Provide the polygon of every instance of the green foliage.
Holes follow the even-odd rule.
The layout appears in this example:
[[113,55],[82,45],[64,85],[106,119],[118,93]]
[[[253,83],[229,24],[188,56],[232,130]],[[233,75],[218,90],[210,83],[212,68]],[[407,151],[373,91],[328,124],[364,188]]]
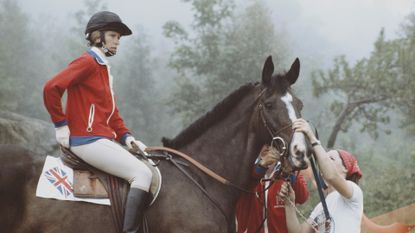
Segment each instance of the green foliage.
[[188,33],[183,27],[176,22],[172,21],[164,24],[164,32],[165,36],[172,39],[176,46],[170,60],[170,66],[176,70],[179,75],[176,81],[178,87],[173,96],[171,103],[175,111],[185,118],[183,123],[187,124],[206,111],[231,91],[246,82],[259,80],[264,59],[270,54],[275,55],[274,59],[280,64],[284,61],[282,57],[286,54],[284,41],[282,36],[277,35],[269,13],[264,5],[258,1],[255,1],[240,13],[235,13],[236,9],[232,1],[223,1],[196,0],[187,2],[193,3],[194,19],[192,26],[192,33]]
[[194,18],[195,19],[193,24],[195,28],[208,29],[211,27],[220,27],[223,19],[230,16],[232,9],[234,5],[233,1],[223,0],[184,0],[184,2],[192,2],[193,10],[195,11]]
[[23,13],[15,1],[7,0],[0,1],[0,31],[3,31],[0,35],[0,41],[3,41],[0,45],[0,71],[1,69],[0,80],[2,84],[0,87],[0,105],[2,109],[17,109],[18,105],[18,100],[20,97],[15,95],[15,90],[23,88],[22,82],[23,80],[22,69],[28,69],[21,65],[19,66],[15,64],[21,64],[20,59],[25,55],[24,47],[24,43],[28,43],[28,39],[25,39],[19,43],[16,43],[17,38],[25,38],[28,33],[27,22],[27,17]]
[[[354,121],[360,124],[362,132],[367,132],[376,139],[378,135],[379,124],[387,124],[390,120],[388,114],[392,111],[397,110],[403,117],[402,126],[413,135],[415,135],[415,96],[412,94],[415,89],[415,66],[412,64],[415,59],[415,14],[411,14],[403,25],[403,32],[401,37],[393,40],[386,40],[383,29],[374,45],[374,49],[369,58],[360,60],[351,68],[343,55],[334,60],[334,67],[326,73],[320,71],[314,72],[313,79],[314,95],[318,97],[324,94],[334,94],[337,98],[333,98],[330,110],[337,118],[329,139],[329,146],[333,146],[336,136],[339,131],[347,131]],[[384,132],[389,133],[389,129]],[[340,126],[336,128],[336,124]]]
[[[343,143],[351,144],[345,147],[358,154],[359,162],[364,174],[361,184],[365,197],[365,213],[371,217],[414,203],[413,191],[415,187],[415,183],[410,181],[415,177],[413,168],[415,164],[414,148],[413,144],[404,139],[405,135],[395,134],[390,129],[396,127],[396,123],[384,130],[384,134],[380,134],[380,126],[385,124],[392,123],[391,117],[396,118],[396,115],[401,114],[405,120],[402,124],[405,128],[414,130],[415,99],[413,94],[415,70],[413,63],[415,52],[415,25],[415,16],[411,15],[408,19],[408,23],[404,25],[404,33],[402,37],[391,40],[386,40],[382,29],[369,57],[358,61],[352,67],[343,56],[335,58],[333,67],[326,72],[319,70],[313,73],[313,95],[319,97],[326,95],[331,97],[330,111],[335,119],[328,142],[328,147],[334,147],[338,132],[349,132],[342,136]],[[371,143],[361,143],[369,141],[363,135],[355,132],[356,126],[360,126],[360,132],[367,132],[375,141]]]
[[[85,42],[83,32],[87,19],[84,19],[85,23],[83,23],[80,17],[83,14],[78,13],[78,20],[81,24],[74,28],[82,28],[76,35],[80,36],[76,38],[68,35],[70,31],[65,31],[63,26],[59,32],[54,32],[52,27],[43,28],[43,22],[37,22],[30,20],[27,14],[22,11],[18,1],[4,0],[0,0],[0,30],[4,33],[0,33],[0,39],[2,42],[0,45],[0,70],[2,71],[0,75],[0,80],[2,84],[0,87],[0,107],[5,110],[11,111],[38,118],[48,119],[47,115],[43,107],[42,90],[44,82],[60,69],[67,65],[70,60],[85,50]],[[93,7],[99,7],[100,0],[88,1],[85,2],[89,11],[94,11]]]
[[415,96],[412,91],[415,90],[415,68],[414,64],[415,56],[415,13],[411,13],[408,17],[404,23],[402,28],[403,34],[402,38],[396,40],[393,42],[399,45],[397,52],[397,59],[398,57],[397,67],[402,71],[401,75],[397,77],[399,82],[400,89],[396,93],[398,97],[397,100],[397,105],[400,111],[404,115],[404,120],[402,126],[406,129],[413,135],[415,135]]
[[[365,58],[358,61],[354,66],[350,66],[344,55],[334,59],[334,67],[330,69],[325,73],[320,70],[313,73],[313,94],[318,97],[324,94],[329,94],[333,96],[333,100],[330,106],[330,111],[336,119],[328,141],[328,148],[334,146],[337,135],[340,131],[345,132],[351,127],[353,122],[361,124],[361,132],[366,132],[374,138],[378,137],[379,124],[386,124],[390,121],[388,112],[396,106],[399,96],[396,94],[402,89],[401,83],[397,82],[402,75],[402,70],[397,65],[399,61],[397,54],[399,44],[395,41],[385,41],[383,29],[374,45],[374,50],[368,59]],[[390,133],[387,129],[384,133]]]
[[40,90],[37,78],[42,70],[40,67],[40,63],[37,57],[40,53],[37,50],[40,46],[39,42],[34,37],[35,32],[30,28],[28,17],[21,9],[17,1],[5,0],[0,0],[0,32],[0,41],[3,41],[0,45],[0,81],[2,84],[0,87],[0,108],[20,113],[26,112],[36,116],[39,112],[38,104],[41,98],[36,98],[36,92]]
[[[395,137],[389,139],[395,147],[384,147],[374,148],[368,145],[361,153],[364,157],[359,160],[360,165],[364,172],[364,176],[360,185],[364,191],[365,208],[365,212],[370,218],[410,204],[415,203],[415,196],[412,194],[415,189],[415,183],[411,181],[415,178],[415,172],[413,168],[415,163],[414,151],[415,147]],[[383,156],[386,153],[387,157]]]

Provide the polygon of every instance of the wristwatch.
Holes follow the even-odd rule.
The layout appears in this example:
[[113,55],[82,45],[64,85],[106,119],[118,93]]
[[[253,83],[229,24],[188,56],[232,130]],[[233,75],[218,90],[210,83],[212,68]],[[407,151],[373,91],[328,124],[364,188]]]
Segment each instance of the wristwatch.
[[321,145],[321,143],[317,138],[316,141],[311,144],[312,147],[314,147],[318,145]]

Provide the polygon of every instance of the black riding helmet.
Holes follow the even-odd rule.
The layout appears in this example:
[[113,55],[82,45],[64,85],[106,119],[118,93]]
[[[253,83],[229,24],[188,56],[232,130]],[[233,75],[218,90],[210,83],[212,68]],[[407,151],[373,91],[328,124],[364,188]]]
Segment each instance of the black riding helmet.
[[88,39],[89,34],[92,32],[97,30],[104,31],[108,30],[115,31],[121,34],[121,36],[131,35],[132,31],[123,23],[120,17],[116,14],[112,12],[106,11],[103,11],[95,13],[88,22],[85,30],[85,34]]

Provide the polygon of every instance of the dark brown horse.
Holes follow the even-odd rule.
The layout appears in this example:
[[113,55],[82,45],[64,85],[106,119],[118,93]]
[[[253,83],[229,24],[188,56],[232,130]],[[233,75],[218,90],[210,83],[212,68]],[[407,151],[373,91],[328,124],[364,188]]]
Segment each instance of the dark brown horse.
[[[273,76],[274,65],[270,56],[265,62],[261,82],[242,86],[231,94],[204,116],[195,122],[172,140],[163,139],[164,146],[175,148],[189,155],[220,175],[240,187],[245,187],[249,179],[252,166],[262,146],[271,143],[273,137],[280,137],[286,142],[292,141],[289,148],[291,165],[303,168],[306,150],[303,134],[292,134],[291,121],[298,116],[302,106],[301,102],[291,91],[290,87],[298,79],[300,66],[297,58],[287,73]],[[114,232],[109,207],[79,202],[60,201],[35,197],[35,190],[45,157],[13,145],[2,145],[0,149],[0,232],[11,233],[97,233]],[[163,177],[163,185],[158,198],[147,212],[148,221],[151,232],[162,233],[166,232],[177,233],[232,232],[234,228],[233,220],[235,203],[240,193],[237,189],[221,184],[193,167],[186,168],[205,188],[211,197],[219,204],[224,214],[189,180],[170,163],[163,161],[159,164]]]

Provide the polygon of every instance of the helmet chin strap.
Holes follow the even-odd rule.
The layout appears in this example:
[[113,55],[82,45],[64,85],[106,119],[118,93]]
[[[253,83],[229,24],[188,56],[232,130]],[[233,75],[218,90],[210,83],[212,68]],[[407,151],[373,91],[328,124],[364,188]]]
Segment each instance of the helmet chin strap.
[[115,55],[115,53],[111,51],[107,48],[105,47],[104,42],[102,48],[104,52],[104,55],[105,53],[106,57],[110,57]]
[[100,38],[101,42],[96,45],[100,46],[102,48],[106,57],[110,57],[115,55],[116,53],[111,51],[111,50],[108,49],[105,45],[105,33],[104,31],[100,31]]

